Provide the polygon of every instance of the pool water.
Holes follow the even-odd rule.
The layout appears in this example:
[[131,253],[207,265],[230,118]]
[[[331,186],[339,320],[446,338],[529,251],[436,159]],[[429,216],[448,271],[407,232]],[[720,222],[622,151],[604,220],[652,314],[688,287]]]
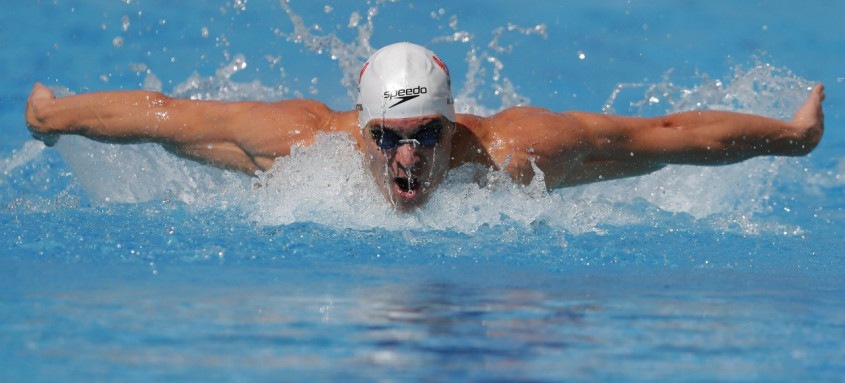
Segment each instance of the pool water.
[[[845,374],[845,149],[840,102],[845,96],[845,41],[839,37],[839,16],[845,6],[823,2],[620,2],[394,2],[206,1],[177,6],[165,1],[128,0],[106,4],[96,1],[14,2],[0,16],[2,92],[0,162],[0,382],[111,381],[840,381]],[[428,206],[412,214],[397,214],[384,204],[347,137],[326,135],[255,177],[221,171],[173,157],[155,145],[114,146],[66,136],[52,149],[30,139],[22,120],[27,93],[36,80],[64,94],[116,89],[150,89],[181,97],[234,100],[310,97],[342,110],[351,107],[355,73],[370,49],[401,40],[419,42],[435,50],[451,67],[459,111],[486,115],[513,104],[647,116],[699,108],[738,110],[788,119],[816,81],[827,85],[825,140],[809,158],[761,158],[717,169],[674,165],[649,176],[547,192],[541,183],[519,188],[497,173],[470,167],[455,170]]]

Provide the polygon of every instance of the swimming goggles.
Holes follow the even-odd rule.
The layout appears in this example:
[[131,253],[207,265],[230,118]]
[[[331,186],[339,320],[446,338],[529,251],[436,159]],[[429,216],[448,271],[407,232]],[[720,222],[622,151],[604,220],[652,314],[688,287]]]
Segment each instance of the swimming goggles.
[[429,147],[433,147],[439,143],[443,124],[441,120],[437,120],[424,124],[411,138],[404,138],[391,129],[378,125],[371,127],[370,134],[373,140],[381,150],[391,150],[405,144],[411,144],[415,146]]

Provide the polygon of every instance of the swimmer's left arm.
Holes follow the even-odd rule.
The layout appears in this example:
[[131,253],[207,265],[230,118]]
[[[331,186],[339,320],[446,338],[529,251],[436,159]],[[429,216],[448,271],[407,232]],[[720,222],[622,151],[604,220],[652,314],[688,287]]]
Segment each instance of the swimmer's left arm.
[[804,104],[796,112],[792,121],[783,121],[750,114],[716,111],[694,111],[653,118],[629,117],[579,112],[556,113],[543,109],[526,107],[512,108],[485,120],[488,127],[479,131],[490,132],[484,139],[491,159],[520,183],[527,184],[534,178],[534,165],[544,172],[547,187],[553,188],[645,174],[655,171],[668,164],[720,165],[739,162],[756,156],[767,155],[799,156],[807,154],[815,148],[821,138],[824,128],[822,104],[824,98],[823,85],[814,87]]
[[656,118],[640,118],[581,113],[567,113],[572,118],[579,121],[584,130],[589,153],[578,168],[572,170],[565,179],[565,186],[645,174],[659,169],[668,164],[721,165],[739,162],[753,157],[766,155],[799,156],[808,154],[818,145],[824,130],[824,120],[822,106],[824,96],[823,85],[814,87],[804,104],[797,110],[792,121],[783,121],[750,114],[716,111],[697,111],[680,113]]
[[822,136],[824,128],[824,118],[821,104],[824,98],[823,86],[818,85],[812,91],[805,102],[796,112],[792,121],[783,121],[756,115],[721,111],[691,111],[653,118],[644,118],[575,113],[570,113],[584,128],[591,147],[591,159],[641,161],[664,164],[720,165],[734,163],[762,155],[799,156],[808,154],[816,147]]

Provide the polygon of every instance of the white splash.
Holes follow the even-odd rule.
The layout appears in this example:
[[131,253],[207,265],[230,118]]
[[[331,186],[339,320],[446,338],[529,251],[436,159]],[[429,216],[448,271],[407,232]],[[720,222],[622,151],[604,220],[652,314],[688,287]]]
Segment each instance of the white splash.
[[76,136],[66,136],[61,138],[55,147],[69,166],[80,183],[93,201],[116,203],[135,203],[163,199],[172,199],[191,204],[196,203],[199,199],[208,200],[210,196],[228,189],[233,185],[246,183],[249,178],[238,173],[224,171],[182,159],[165,151],[161,146],[154,144],[121,145],[100,143]]
[[[4,177],[8,177],[13,170],[27,164],[39,155],[43,151],[46,146],[41,141],[27,141],[19,150],[13,151],[9,158],[0,159],[0,172]],[[5,181],[0,177],[0,185]]]

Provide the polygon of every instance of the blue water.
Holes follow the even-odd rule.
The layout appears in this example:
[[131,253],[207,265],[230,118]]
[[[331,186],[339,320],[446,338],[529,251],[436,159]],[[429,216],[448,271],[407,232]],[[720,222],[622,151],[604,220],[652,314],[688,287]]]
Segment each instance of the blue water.
[[[118,2],[68,1],[7,4],[0,17],[2,88],[0,166],[0,382],[113,381],[841,381],[845,375],[845,149],[841,100],[845,99],[845,41],[839,36],[845,3],[772,1],[688,3],[666,1],[518,2],[491,5],[487,2],[289,2],[289,13],[276,1],[206,1],[177,6],[168,1],[127,0]],[[422,212],[399,216],[385,207],[344,137],[325,137],[256,178],[219,171],[170,156],[154,145],[120,147],[65,137],[51,150],[31,140],[23,124],[24,99],[35,80],[76,93],[112,89],[153,89],[183,97],[237,100],[313,97],[341,110],[351,106],[347,76],[355,71],[368,48],[399,40],[428,44],[451,65],[460,110],[486,114],[520,102],[550,108],[651,115],[695,108],[732,109],[787,119],[815,81],[827,85],[825,140],[809,158],[763,158],[720,168],[671,167],[650,176],[545,193],[541,188],[521,188],[480,169],[459,169]],[[484,187],[467,181],[481,176]]]

